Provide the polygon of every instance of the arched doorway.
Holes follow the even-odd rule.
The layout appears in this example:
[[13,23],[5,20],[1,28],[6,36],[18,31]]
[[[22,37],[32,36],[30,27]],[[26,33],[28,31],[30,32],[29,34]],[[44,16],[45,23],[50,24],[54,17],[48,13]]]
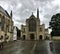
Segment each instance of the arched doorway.
[[34,40],[34,34],[30,34],[30,39],[33,40]]
[[3,36],[0,36],[0,40],[4,39],[3,38]]
[[42,40],[42,35],[40,35],[39,38],[39,40]]
[[46,40],[49,40],[49,38],[50,37],[46,36]]
[[23,39],[24,41],[26,37],[24,36],[26,35],[23,35]]

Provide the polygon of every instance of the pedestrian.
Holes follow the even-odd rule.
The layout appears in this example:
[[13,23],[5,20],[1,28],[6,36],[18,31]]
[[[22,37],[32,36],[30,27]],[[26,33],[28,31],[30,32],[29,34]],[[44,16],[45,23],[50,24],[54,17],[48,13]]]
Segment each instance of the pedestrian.
[[50,49],[52,52],[53,50],[53,42],[51,42],[49,43]]
[[0,43],[0,49],[3,49],[3,43]]

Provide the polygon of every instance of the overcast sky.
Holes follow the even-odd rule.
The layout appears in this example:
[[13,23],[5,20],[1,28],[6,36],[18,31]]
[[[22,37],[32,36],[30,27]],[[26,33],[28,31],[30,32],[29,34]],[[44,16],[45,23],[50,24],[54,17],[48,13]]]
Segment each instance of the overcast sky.
[[30,15],[31,17],[32,11],[36,17],[36,12],[37,10],[35,9],[39,8],[39,10],[40,16],[39,14],[40,18],[42,24],[43,22],[46,26],[44,27],[48,27],[49,26],[49,22],[52,16],[53,15],[57,13],[60,13],[60,0],[0,0],[0,6],[1,6],[6,10],[7,10],[10,15],[10,12],[12,9],[13,13],[13,17],[14,25],[17,26],[19,27],[17,28],[21,28],[21,24],[25,24],[26,19],[29,18]]

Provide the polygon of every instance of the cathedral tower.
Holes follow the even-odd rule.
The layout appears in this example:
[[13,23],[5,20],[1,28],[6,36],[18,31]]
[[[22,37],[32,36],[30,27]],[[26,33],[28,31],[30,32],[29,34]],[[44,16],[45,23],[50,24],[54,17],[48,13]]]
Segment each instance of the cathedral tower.
[[39,20],[39,9],[37,7],[37,17]]
[[12,11],[11,9],[10,17],[12,18]]

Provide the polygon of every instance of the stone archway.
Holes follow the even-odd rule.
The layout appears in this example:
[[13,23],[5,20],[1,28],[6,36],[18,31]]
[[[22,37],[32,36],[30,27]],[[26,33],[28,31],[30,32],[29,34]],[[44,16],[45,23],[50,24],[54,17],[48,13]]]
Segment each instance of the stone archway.
[[3,39],[3,36],[0,36],[0,40]]
[[22,39],[25,40],[26,36],[24,34]]
[[30,39],[33,40],[35,39],[34,34],[30,34]]
[[48,40],[49,40],[49,37],[47,35],[45,39]]
[[39,38],[39,40],[42,40],[42,35],[40,35]]

